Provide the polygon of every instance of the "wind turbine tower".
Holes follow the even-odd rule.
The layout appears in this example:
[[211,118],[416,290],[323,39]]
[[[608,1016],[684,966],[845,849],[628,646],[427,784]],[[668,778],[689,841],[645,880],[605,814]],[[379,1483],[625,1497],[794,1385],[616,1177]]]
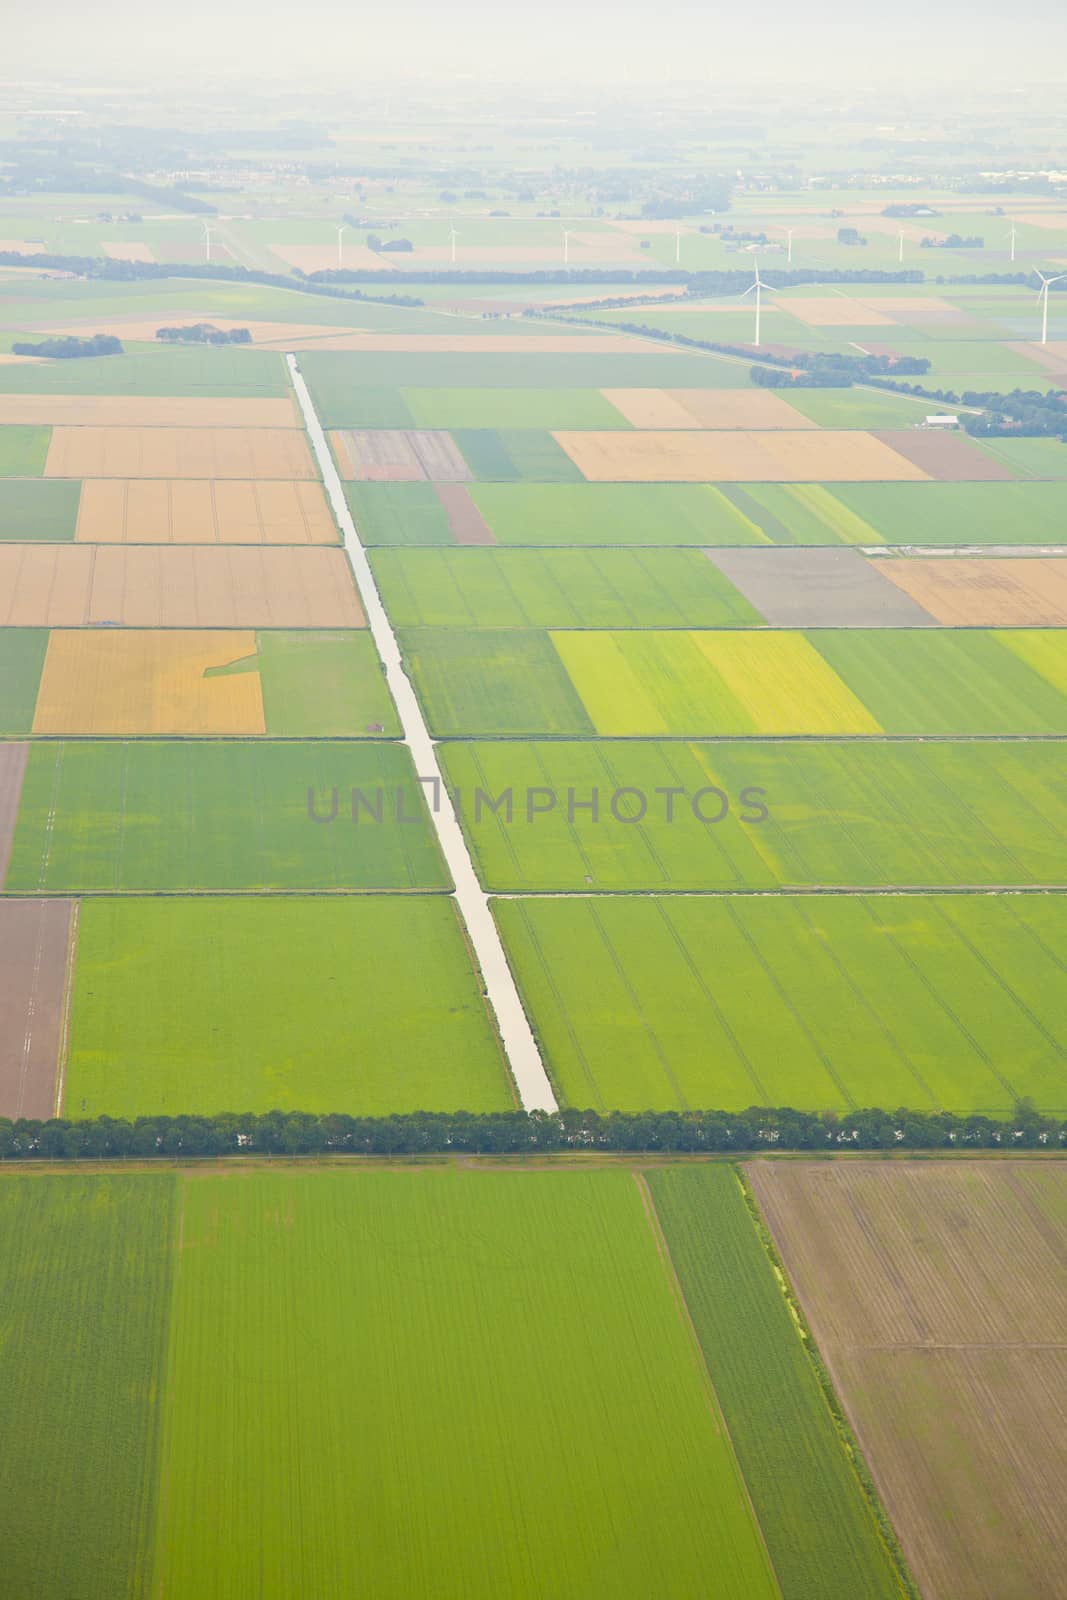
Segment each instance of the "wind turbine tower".
[[1048,278],[1035,268],[1036,275],[1041,279],[1042,286],[1039,295],[1042,305],[1042,320],[1041,345],[1047,344],[1048,311],[1049,290],[1052,286],[1061,281],[1067,280],[1067,272]]
[[755,276],[753,284],[741,295],[742,300],[755,291],[755,324],[753,346],[759,348],[761,329],[761,298],[762,290],[769,286],[764,285],[759,273],[758,260],[755,264]]

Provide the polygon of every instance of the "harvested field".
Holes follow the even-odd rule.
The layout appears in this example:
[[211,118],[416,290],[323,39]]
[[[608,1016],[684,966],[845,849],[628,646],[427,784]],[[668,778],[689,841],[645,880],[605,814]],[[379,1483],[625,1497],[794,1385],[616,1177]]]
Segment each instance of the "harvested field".
[[928,474],[878,436],[859,430],[820,429],[810,426],[802,432],[737,430],[733,432],[623,431],[554,432],[553,436],[589,481],[646,482],[757,482],[882,481],[919,480]]
[[463,483],[473,480],[471,470],[449,433],[442,431],[413,429],[409,430],[378,429],[374,430],[341,430],[330,433],[330,440],[342,468],[342,475],[355,481],[386,482],[421,481]]
[[73,906],[70,900],[0,900],[0,1117],[49,1118],[56,1111],[57,1075],[63,1043]]
[[266,732],[259,671],[209,673],[257,655],[255,632],[226,632],[57,630],[51,634],[33,723],[34,734],[253,734]]
[[808,429],[816,426],[781,397],[765,389],[695,389],[603,389],[602,394],[635,428],[668,430],[687,429]]
[[762,548],[709,550],[705,553],[773,627],[875,627],[932,625],[935,620],[916,587],[897,584],[891,569],[902,562],[870,562],[854,548],[832,546],[823,548],[781,549]]
[[233,426],[219,428],[205,427],[129,427],[63,426],[54,428],[44,471],[45,477],[78,478],[308,479],[318,477],[305,435],[295,428]]
[[156,258],[150,248],[143,242],[105,242],[101,246],[104,253],[110,259],[134,262],[150,263],[154,262]]
[[0,626],[59,627],[112,624],[134,627],[363,627],[365,621],[346,556],[340,549],[175,547],[0,544]]
[[29,424],[92,429],[212,429],[300,429],[303,424],[292,398],[253,397],[249,398],[140,395],[129,396],[102,394],[0,394],[0,424]]
[[495,545],[496,540],[489,526],[471,497],[470,491],[462,484],[441,483],[436,486],[436,494],[445,512],[451,534],[457,545]]
[[920,469],[921,473],[941,481],[1006,481],[1018,476],[1005,465],[988,456],[964,434],[913,429],[878,430],[873,436]]
[[923,1595],[930,1600],[1024,1600],[1067,1595],[1061,1533],[1067,1514],[1067,1439],[1061,1422],[1067,1405],[1067,1280],[1063,1268],[1067,1234],[1067,1163],[1037,1161],[748,1163],[748,1175]]
[[812,327],[892,326],[895,320],[869,304],[843,296],[806,297],[789,294],[773,302],[775,308],[786,312]]
[[1050,341],[1044,346],[1030,342],[1009,343],[1006,348],[1036,361],[1056,375],[1067,373],[1067,340]]
[[975,558],[874,560],[868,564],[945,626],[1067,626],[1067,559],[1011,558]]
[[337,544],[339,535],[321,485],[315,482],[287,481],[108,479],[89,479],[82,486],[75,539],[87,543],[174,544]]
[[29,752],[27,743],[0,742],[0,889],[2,889],[9,861]]

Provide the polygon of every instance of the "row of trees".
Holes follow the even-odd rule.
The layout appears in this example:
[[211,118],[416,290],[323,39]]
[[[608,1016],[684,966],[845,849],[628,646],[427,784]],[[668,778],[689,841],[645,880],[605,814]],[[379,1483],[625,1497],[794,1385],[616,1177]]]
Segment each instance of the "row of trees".
[[251,343],[251,332],[246,326],[227,330],[222,330],[209,323],[199,323],[194,325],[162,327],[156,330],[156,340],[169,343],[196,343],[218,345]]
[[73,336],[56,337],[36,342],[23,341],[12,344],[12,352],[17,355],[44,357],[55,359],[71,359],[124,354],[124,349],[120,340],[115,336],[99,333],[92,336],[81,338]]
[[1008,1119],[918,1111],[869,1109],[843,1115],[754,1107],[742,1112],[694,1111],[601,1114],[591,1110],[473,1114],[423,1112],[380,1118],[273,1111],[265,1114],[80,1120],[0,1120],[0,1160],[296,1155],[532,1154],[549,1152],[716,1153],[868,1151],[1054,1149],[1067,1148],[1067,1121],[1039,1113],[1023,1100]]

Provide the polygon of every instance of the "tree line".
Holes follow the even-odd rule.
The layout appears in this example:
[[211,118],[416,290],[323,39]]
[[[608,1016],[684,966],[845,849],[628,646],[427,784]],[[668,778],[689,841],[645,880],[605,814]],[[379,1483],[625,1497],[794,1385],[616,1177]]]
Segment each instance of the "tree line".
[[124,347],[116,336],[99,333],[88,337],[65,336],[52,338],[36,342],[22,341],[12,344],[13,354],[61,359],[71,359],[124,354]]
[[566,1109],[556,1112],[453,1113],[419,1112],[383,1118],[273,1111],[264,1114],[84,1119],[0,1119],[0,1161],[317,1155],[530,1154],[558,1152],[623,1153],[717,1153],[883,1151],[1063,1150],[1067,1145],[1067,1120],[1044,1116],[1022,1100],[1008,1119],[925,1111],[868,1109],[842,1114],[755,1107],[741,1112],[706,1110],[630,1113]]

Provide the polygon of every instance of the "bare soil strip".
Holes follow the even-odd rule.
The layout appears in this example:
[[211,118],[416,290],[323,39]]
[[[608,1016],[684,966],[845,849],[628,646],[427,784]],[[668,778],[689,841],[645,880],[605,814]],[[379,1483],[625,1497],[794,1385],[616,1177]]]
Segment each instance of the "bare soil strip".
[[456,543],[460,545],[473,545],[488,546],[497,544],[495,536],[472,499],[469,491],[463,484],[439,483],[435,487],[435,492],[445,511],[449,526]]
[[791,549],[709,549],[705,553],[773,627],[908,627],[933,625],[937,619],[921,604],[921,597],[909,587],[890,582],[892,563],[871,563],[855,548],[809,548]]
[[987,456],[962,433],[926,431],[919,428],[876,431],[874,436],[933,478],[942,481],[1011,481],[1014,476],[1006,466]]
[[1027,1600],[1067,1596],[1062,1546],[1067,1494],[1067,1161],[931,1161],[751,1162],[747,1173],[925,1600]]
[[2,741],[0,745],[0,889],[2,889],[8,866],[30,746],[24,742]]
[[56,1098],[56,1082],[65,1012],[68,959],[73,901],[52,899],[42,900],[0,900],[0,1116],[46,1118],[53,1114]]

